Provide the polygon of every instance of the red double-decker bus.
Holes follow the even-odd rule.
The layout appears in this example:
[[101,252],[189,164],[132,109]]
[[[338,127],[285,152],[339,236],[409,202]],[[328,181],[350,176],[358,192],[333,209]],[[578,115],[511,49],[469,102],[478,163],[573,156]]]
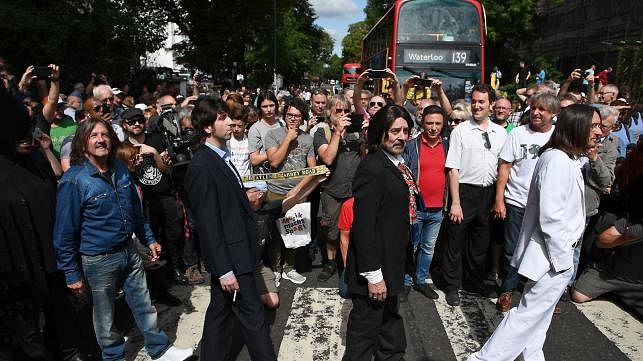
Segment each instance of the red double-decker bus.
[[425,74],[429,77],[440,79],[446,92],[450,98],[464,98],[474,85],[484,81],[484,51],[485,15],[483,5],[478,0],[397,0],[387,12],[363,39],[362,54],[362,64],[365,69],[392,69],[402,82],[413,74]]
[[361,72],[361,64],[355,63],[348,63],[343,65],[343,71],[341,79],[341,83],[343,87],[349,86],[351,84],[355,84]]

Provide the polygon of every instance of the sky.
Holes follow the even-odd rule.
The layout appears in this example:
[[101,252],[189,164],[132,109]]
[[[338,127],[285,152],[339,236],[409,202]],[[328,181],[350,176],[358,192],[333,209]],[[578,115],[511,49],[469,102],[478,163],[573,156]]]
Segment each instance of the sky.
[[365,16],[363,10],[366,4],[366,0],[309,0],[318,17],[315,23],[325,29],[331,36],[334,40],[334,53],[341,56],[341,46],[342,40],[347,33],[349,24],[364,20]]

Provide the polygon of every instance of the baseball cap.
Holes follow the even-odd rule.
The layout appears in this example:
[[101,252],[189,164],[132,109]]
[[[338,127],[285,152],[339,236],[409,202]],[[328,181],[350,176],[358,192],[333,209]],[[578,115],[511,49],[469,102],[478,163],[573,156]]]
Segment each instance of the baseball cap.
[[122,120],[127,121],[133,119],[140,118],[144,118],[143,113],[140,109],[136,108],[128,108],[121,113],[121,116]]

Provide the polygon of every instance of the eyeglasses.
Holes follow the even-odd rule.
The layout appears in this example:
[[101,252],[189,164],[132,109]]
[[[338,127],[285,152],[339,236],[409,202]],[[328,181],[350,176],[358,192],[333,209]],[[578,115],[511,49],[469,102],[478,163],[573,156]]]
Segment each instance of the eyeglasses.
[[458,124],[465,121],[465,119],[461,119],[453,118],[451,119],[452,123],[457,124]]
[[302,115],[300,114],[287,113],[285,116],[287,117],[285,118],[292,119],[298,119],[302,118]]
[[123,121],[128,125],[133,125],[139,123],[137,124],[144,125],[145,123],[145,119],[141,117],[137,117],[135,118],[130,119]]
[[341,113],[346,114],[350,113],[350,109],[346,108],[348,109],[337,108],[333,110],[336,111],[334,112],[338,114]]
[[110,96],[112,97],[109,97],[101,100],[104,102],[109,101],[109,102],[113,102],[114,100],[114,96]]
[[487,132],[483,132],[482,135],[483,139],[485,143],[484,142],[484,147],[489,150],[490,148],[491,150],[491,145],[488,133]]
[[376,106],[376,105],[383,108],[384,104],[383,102],[377,102],[373,101],[369,103],[369,106],[372,107]]

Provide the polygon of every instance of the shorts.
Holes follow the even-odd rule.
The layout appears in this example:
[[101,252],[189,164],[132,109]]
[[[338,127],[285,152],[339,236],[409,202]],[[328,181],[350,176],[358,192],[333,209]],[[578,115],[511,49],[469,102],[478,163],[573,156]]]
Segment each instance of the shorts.
[[611,293],[617,296],[621,301],[634,309],[639,315],[643,315],[643,284],[624,281],[613,277],[609,273],[600,271],[593,267],[589,267],[582,273],[574,285],[574,289],[583,294],[593,299],[598,297],[606,293]]
[[268,293],[278,293],[275,281],[275,275],[273,271],[262,263],[255,267],[254,274],[256,286],[258,291],[261,296]]
[[320,196],[320,227],[323,239],[328,243],[337,247],[339,242],[339,235],[338,222],[341,209],[344,199],[343,198],[339,199],[332,196],[324,192],[322,192]]

